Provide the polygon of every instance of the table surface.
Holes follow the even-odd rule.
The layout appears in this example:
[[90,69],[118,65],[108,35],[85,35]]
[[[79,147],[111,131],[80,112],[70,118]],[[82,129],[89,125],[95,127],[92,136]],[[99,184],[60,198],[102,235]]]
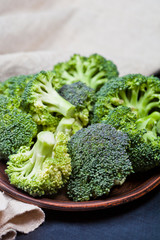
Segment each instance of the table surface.
[[22,234],[18,234],[17,240],[42,240],[46,239],[48,240],[52,239],[61,240],[98,240],[96,239],[105,240],[160,240],[160,185],[158,187],[146,195],[139,199],[121,206],[116,207],[108,209],[101,210],[89,212],[65,212],[49,210],[44,210],[46,215],[46,220],[39,228],[32,232],[26,235]]

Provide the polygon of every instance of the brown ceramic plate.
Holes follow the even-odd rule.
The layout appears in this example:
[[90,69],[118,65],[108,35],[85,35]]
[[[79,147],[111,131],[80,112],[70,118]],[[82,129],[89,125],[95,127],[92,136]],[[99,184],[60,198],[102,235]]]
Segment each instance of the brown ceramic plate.
[[92,201],[80,202],[75,202],[71,201],[67,198],[65,189],[64,189],[54,197],[50,198],[45,197],[41,198],[34,198],[30,196],[26,193],[15,188],[9,183],[8,178],[4,171],[6,165],[2,162],[0,162],[0,189],[16,199],[24,202],[33,204],[43,208],[66,211],[84,211],[100,209],[112,207],[132,201],[144,195],[149,192],[153,189],[160,184],[160,169],[155,169],[145,174],[141,175],[133,175],[127,178],[127,180],[122,186],[113,188],[109,196],[105,197],[102,199]]

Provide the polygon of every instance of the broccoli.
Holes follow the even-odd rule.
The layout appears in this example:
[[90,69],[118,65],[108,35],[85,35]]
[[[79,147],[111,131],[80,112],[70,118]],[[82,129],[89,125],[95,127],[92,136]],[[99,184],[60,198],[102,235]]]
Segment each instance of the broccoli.
[[160,136],[159,132],[160,116],[160,82],[158,78],[152,76],[148,77],[138,74],[134,74],[130,75],[127,75],[123,77],[112,80],[104,85],[101,89],[97,94],[97,101],[94,108],[94,118],[93,122],[104,122],[113,126],[117,129],[127,133],[130,139],[130,145],[127,151],[135,172],[141,172],[146,171],[160,165]]
[[71,173],[71,160],[69,155],[67,152],[67,143],[68,139],[64,133],[58,132],[56,135],[48,131],[41,131],[37,136],[37,141],[31,149],[23,145],[16,154],[10,155],[7,165],[6,173],[7,173],[11,184],[12,184],[18,188],[23,190],[27,192],[33,196],[51,195],[57,193],[58,189],[62,188],[67,181]]
[[3,111],[5,111],[7,109],[13,109],[14,107],[14,101],[11,101],[13,100],[9,98],[3,94],[0,94],[0,112]]
[[57,91],[54,88],[52,82],[54,74],[54,73],[50,71],[46,72],[42,71],[34,77],[27,85],[23,93],[22,98],[21,107],[26,111],[31,114],[35,122],[39,125],[40,125],[44,126],[43,130],[48,130],[53,129],[53,133],[56,128],[60,120],[63,116],[68,117],[72,117],[74,114],[75,106],[74,106],[59,95]]
[[105,116],[102,120],[103,123],[111,125],[117,129],[122,131],[127,134],[130,140],[130,144],[127,150],[128,154],[134,170],[134,172],[143,172],[151,169],[155,167],[160,165],[160,139],[158,131],[156,131],[157,125],[155,119],[160,117],[160,113],[155,112],[150,114],[149,118],[147,117],[137,119],[136,115],[132,112],[131,108],[124,106],[121,106],[109,111],[109,114]]
[[88,86],[96,90],[97,90],[106,82],[110,79],[114,77],[117,77],[119,73],[116,66],[112,61],[108,60],[107,60],[103,57],[97,54],[93,54],[88,57],[81,56],[78,54],[74,54],[67,62],[57,63],[59,64],[55,65],[53,69],[55,73],[55,75],[54,79],[59,79],[59,85],[61,82],[61,86],[65,85],[66,84],[71,84],[78,81],[82,81],[84,83]]
[[0,89],[0,93],[1,93],[5,95],[14,101],[14,105],[17,107],[20,107],[21,99],[21,97],[25,88],[27,84],[34,76],[35,75],[21,75],[13,77],[12,77],[4,81],[1,85]]
[[59,133],[57,132],[62,132],[68,136],[68,139],[71,139],[69,138],[83,127],[83,126],[80,121],[79,121],[74,118],[67,118],[63,117],[59,123],[56,129],[55,134]]
[[0,145],[0,158],[5,159],[7,159],[10,154],[13,154],[17,152],[20,147],[20,146],[24,145],[31,146],[33,140],[37,133],[37,126],[35,122],[32,119],[31,115],[28,114],[16,108],[10,109],[6,107],[6,109],[2,109],[0,105],[0,120],[1,118],[0,125],[0,134],[1,138]]
[[136,114],[138,118],[144,117],[155,111],[160,111],[160,106],[159,102],[160,98],[160,80],[157,78],[152,76],[148,77],[144,76],[140,74],[130,74],[125,76],[113,79],[106,83],[100,90],[97,94],[97,100],[95,104],[94,111],[94,118],[93,122],[99,122],[110,110],[122,105],[125,106],[130,107],[135,114]]
[[85,126],[88,124],[89,120],[90,113],[92,112],[94,103],[95,101],[95,93],[93,89],[89,87],[85,84],[79,81],[80,82],[73,83],[69,85],[65,85],[60,89],[59,89],[58,93],[64,98],[76,107],[75,113],[75,117],[79,119],[82,123],[83,126]]
[[15,76],[8,79],[3,82],[2,83],[1,89],[2,93],[8,96],[21,96],[27,84],[34,76],[35,75],[18,75],[20,76]]
[[93,124],[76,132],[71,138],[68,143],[68,151],[71,157],[72,173],[67,188],[68,196],[75,201],[84,201],[97,198],[105,194],[109,194],[110,190],[113,186],[123,184],[129,174],[132,173],[132,166],[127,154],[126,149],[128,147],[129,141],[127,135],[117,130],[113,127],[102,123]]

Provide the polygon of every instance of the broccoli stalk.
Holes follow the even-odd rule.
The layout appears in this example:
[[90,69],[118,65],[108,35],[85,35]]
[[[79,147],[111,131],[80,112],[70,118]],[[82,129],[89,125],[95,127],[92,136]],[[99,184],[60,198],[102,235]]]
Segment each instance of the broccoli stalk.
[[58,132],[62,132],[68,136],[68,139],[71,139],[69,138],[83,127],[82,123],[78,120],[77,120],[74,118],[67,118],[63,117],[59,123],[55,132],[55,134],[56,136]]
[[64,133],[58,132],[56,136],[52,133],[48,131],[41,131],[37,136],[37,141],[31,150],[29,147],[24,146],[20,148],[16,155],[10,155],[9,160],[7,163],[7,167],[6,172],[9,177],[10,183],[34,196],[50,195],[56,193],[67,181],[71,172],[71,160],[67,151],[67,143],[68,139]]
[[[22,172],[21,173],[21,175],[28,178],[32,179],[32,177],[37,177],[37,174],[39,174],[39,170],[42,170],[43,168],[43,164],[46,158],[52,157],[52,153],[53,149],[55,143],[54,136],[52,133],[45,131],[44,132],[40,132],[38,135],[38,141],[36,142],[31,150],[27,152],[27,157],[30,159],[27,163],[27,164],[22,167],[19,168],[15,167],[12,166],[14,171]],[[21,153],[20,151],[19,157],[21,158]]]

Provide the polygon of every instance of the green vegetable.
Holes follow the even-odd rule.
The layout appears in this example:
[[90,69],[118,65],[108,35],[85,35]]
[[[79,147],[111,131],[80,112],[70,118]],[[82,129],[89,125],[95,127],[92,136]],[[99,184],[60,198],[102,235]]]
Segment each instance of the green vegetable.
[[79,54],[75,54],[66,62],[58,63],[58,64],[54,66],[53,70],[55,71],[55,79],[59,79],[59,83],[62,86],[66,84],[71,84],[80,81],[84,83],[88,86],[96,90],[97,90],[106,82],[110,79],[114,77],[117,77],[119,73],[118,72],[116,65],[111,61],[106,59],[98,54],[94,54],[89,56],[89,57],[80,56]]
[[19,109],[13,108],[14,109],[5,108],[7,109],[2,109],[0,105],[0,120],[1,118],[0,125],[0,134],[1,138],[0,145],[0,158],[8,158],[9,155],[17,152],[20,147],[24,145],[30,146],[32,143],[34,137],[36,136],[37,132],[37,126],[35,122],[32,119],[31,115],[28,114],[24,112]]
[[57,193],[58,189],[62,188],[67,181],[71,173],[71,160],[69,155],[67,152],[67,144],[68,138],[64,133],[58,132],[55,136],[53,133],[46,131],[41,131],[37,136],[37,141],[31,150],[29,147],[23,146],[19,149],[18,153],[10,156],[7,165],[6,173],[7,173],[11,184],[27,192],[31,195],[34,196],[51,195]]
[[132,163],[134,171],[139,172],[145,171],[160,165],[160,139],[159,135],[160,111],[160,80],[155,77],[146,77],[142,75],[138,74],[133,74],[112,80],[104,85],[101,89],[97,94],[97,101],[95,105],[94,112],[94,122],[104,122],[113,126],[117,129],[121,130],[125,133],[127,133],[130,139],[130,145],[128,149],[129,158]]
[[93,107],[95,100],[95,94],[94,90],[83,83],[79,81],[79,82],[74,83],[69,85],[65,85],[58,91],[60,95],[76,107],[75,112],[75,118],[80,120],[81,121],[83,126],[85,126],[87,125],[89,121],[89,117],[93,109]]
[[93,124],[88,127],[81,129],[72,136],[68,143],[68,151],[71,157],[72,173],[68,185],[68,196],[75,201],[84,201],[99,197],[105,194],[109,194],[111,188],[116,185],[121,185],[125,181],[127,176],[132,172],[132,166],[129,160],[126,152],[129,142],[127,135],[117,130],[113,127],[109,125],[103,124]]
[[34,76],[35,75],[18,75],[20,76],[16,76],[12,77],[1,83],[0,92],[1,93],[5,95],[14,101],[14,104],[17,106],[15,107],[19,107],[21,102],[21,97],[25,88],[27,84]]
[[72,117],[74,114],[75,107],[70,103],[60,96],[54,88],[52,82],[54,74],[54,73],[50,71],[46,72],[42,71],[33,78],[27,85],[22,96],[22,101],[21,105],[23,109],[31,114],[35,122],[39,125],[40,125],[44,126],[43,130],[51,130],[52,128],[53,132],[54,132],[60,120],[63,116],[68,117]]

